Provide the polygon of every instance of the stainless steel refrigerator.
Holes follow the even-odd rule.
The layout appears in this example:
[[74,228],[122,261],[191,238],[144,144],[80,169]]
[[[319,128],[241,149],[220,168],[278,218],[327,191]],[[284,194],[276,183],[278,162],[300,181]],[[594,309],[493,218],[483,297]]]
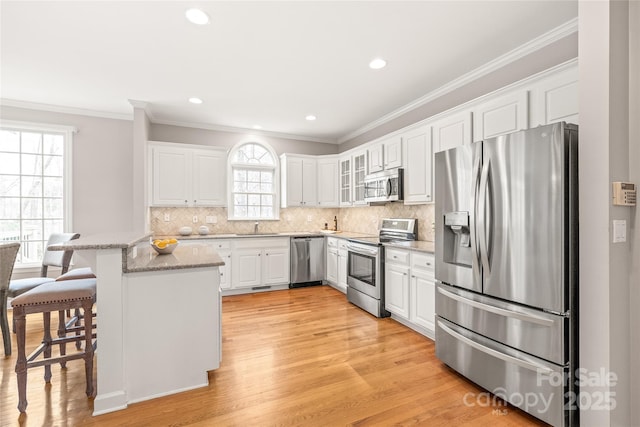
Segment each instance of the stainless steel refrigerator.
[[[553,426],[577,426],[575,371],[577,364],[578,219],[577,156],[578,127],[564,122],[504,135],[435,154],[436,288],[436,355],[444,363],[487,390]],[[487,400],[466,396],[465,404],[486,404]],[[488,400],[495,410],[505,411],[499,400]]]

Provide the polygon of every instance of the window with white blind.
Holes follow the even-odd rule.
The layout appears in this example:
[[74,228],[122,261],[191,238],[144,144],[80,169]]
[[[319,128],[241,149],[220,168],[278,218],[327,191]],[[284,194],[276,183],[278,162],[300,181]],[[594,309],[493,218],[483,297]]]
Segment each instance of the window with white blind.
[[228,179],[230,187],[228,209],[228,218],[234,220],[271,220],[279,218],[278,171],[278,158],[272,148],[265,143],[250,142],[238,145],[232,149],[229,155],[229,175]]
[[70,165],[73,128],[68,127],[3,121],[0,126],[0,241],[17,241],[22,244],[16,262],[16,268],[37,266],[41,264],[46,243],[51,233],[69,231],[71,222],[71,182]]

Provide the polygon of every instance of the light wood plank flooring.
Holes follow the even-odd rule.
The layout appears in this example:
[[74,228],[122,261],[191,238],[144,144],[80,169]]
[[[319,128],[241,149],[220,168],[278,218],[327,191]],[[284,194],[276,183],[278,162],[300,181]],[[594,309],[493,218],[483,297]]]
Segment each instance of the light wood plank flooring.
[[[377,319],[347,302],[343,294],[325,285],[307,288],[227,297],[223,298],[223,358],[221,368],[209,374],[210,386],[187,392],[131,405],[126,410],[95,417],[91,416],[93,402],[84,395],[84,369],[81,361],[69,362],[66,371],[55,365],[51,385],[45,385],[42,378],[43,368],[29,370],[27,416],[18,416],[14,356],[2,358],[0,389],[0,425],[59,426],[385,426],[399,425],[458,426],[517,426],[546,425],[515,408],[486,406],[474,397],[483,391],[436,360],[434,342],[390,319]],[[28,318],[28,342],[31,349],[41,340],[41,316],[33,315]],[[190,348],[180,348],[185,363],[189,363]],[[200,328],[206,334],[206,325],[191,325]]]

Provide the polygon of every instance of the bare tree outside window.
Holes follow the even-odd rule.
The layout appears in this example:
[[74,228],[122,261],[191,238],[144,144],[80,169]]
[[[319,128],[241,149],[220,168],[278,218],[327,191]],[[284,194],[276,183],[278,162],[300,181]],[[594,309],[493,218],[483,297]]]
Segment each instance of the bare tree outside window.
[[22,243],[21,249],[16,262],[18,266],[41,263],[45,244],[51,233],[64,231],[65,217],[65,132],[42,132],[30,130],[3,128],[0,132],[0,241],[18,241]]

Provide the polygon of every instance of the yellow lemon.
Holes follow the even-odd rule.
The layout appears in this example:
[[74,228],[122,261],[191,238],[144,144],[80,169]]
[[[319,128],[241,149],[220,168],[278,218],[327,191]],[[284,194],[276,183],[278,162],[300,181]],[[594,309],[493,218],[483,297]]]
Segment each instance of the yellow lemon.
[[170,239],[169,240],[169,244],[175,244],[177,243],[177,239],[173,238],[172,238]]
[[159,241],[156,245],[158,248],[163,249],[167,247],[167,243],[164,241]]

